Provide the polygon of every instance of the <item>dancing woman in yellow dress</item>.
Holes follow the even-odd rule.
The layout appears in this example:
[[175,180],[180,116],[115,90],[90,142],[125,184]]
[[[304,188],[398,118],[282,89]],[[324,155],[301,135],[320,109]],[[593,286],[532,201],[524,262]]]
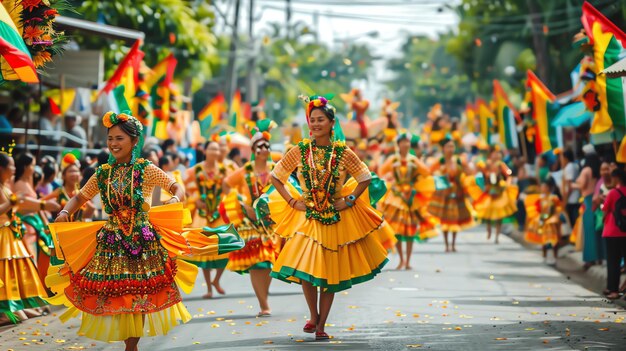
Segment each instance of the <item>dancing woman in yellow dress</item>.
[[266,192],[271,184],[270,172],[274,169],[274,163],[270,161],[270,129],[277,126],[272,120],[267,119],[258,121],[251,138],[252,160],[226,178],[224,186],[233,189],[225,199],[226,214],[234,213],[228,216],[230,222],[234,224],[238,232],[247,244],[243,249],[230,253],[227,269],[240,273],[249,272],[252,285],[260,306],[260,311],[257,316],[262,317],[271,316],[271,311],[268,300],[269,290],[272,279],[270,275],[271,270],[280,250],[280,242],[273,231],[273,224],[268,213],[264,213],[260,207],[258,212],[253,207],[258,199]]
[[510,217],[517,212],[517,206],[516,201],[518,193],[518,187],[510,184],[512,172],[505,163],[501,161],[501,153],[499,149],[492,147],[486,164],[482,170],[485,180],[485,191],[474,203],[474,207],[477,213],[477,217],[487,223],[487,239],[490,240],[492,232],[492,225],[495,224],[495,243],[498,244],[503,219]]
[[[180,200],[184,200],[184,190],[170,176],[145,159],[137,158],[139,141],[143,127],[136,118],[124,113],[118,115],[110,112],[103,117],[103,124],[108,130],[107,146],[111,151],[111,162],[100,166],[79,193],[71,199],[57,217],[56,222],[66,222],[83,204],[99,193],[108,216],[107,222],[79,223],[53,223],[51,228],[58,243],[56,253],[64,259],[64,266],[53,267],[46,279],[57,294],[50,301],[56,304],[64,304],[70,309],[60,318],[64,320],[82,314],[81,326],[78,332],[88,337],[106,342],[124,340],[128,351],[136,351],[140,336],[165,335],[173,327],[192,318],[182,303],[179,287],[189,294],[197,273],[197,267],[176,258],[184,254],[217,252],[225,246],[222,233],[227,227],[217,228],[214,236],[205,236],[198,230],[183,231],[185,216]],[[156,185],[174,194],[167,205],[150,210],[151,196]],[[235,231],[230,238],[236,244],[229,249],[242,247],[243,243]]]
[[[315,333],[317,340],[330,338],[324,329],[331,308],[335,293],[349,288],[353,285],[372,279],[387,262],[387,252],[377,237],[377,230],[392,230],[383,220],[380,213],[371,207],[367,190],[371,177],[369,170],[343,142],[333,142],[332,132],[335,121],[335,110],[322,95],[304,99],[307,103],[306,115],[313,140],[303,140],[290,150],[276,166],[272,174],[272,182],[276,189],[269,196],[269,207],[272,219],[276,222],[275,232],[287,239],[270,275],[283,281],[300,283],[310,311],[310,319],[303,328],[304,332]],[[287,180],[296,169],[301,191]],[[354,179],[343,183],[349,173]]]
[[[215,141],[210,141],[205,144],[205,161],[187,170],[186,188],[191,202],[196,210],[194,217],[193,226],[198,227],[206,226],[213,227],[221,226],[226,224],[220,213],[220,205],[225,194],[223,190],[223,182],[226,176],[230,173],[223,163],[218,162],[221,153],[219,144]],[[206,299],[213,298],[213,286],[220,295],[225,293],[220,284],[220,280],[228,261],[228,254],[214,256],[198,256],[189,261],[202,269],[207,287],[207,293],[202,296]],[[215,278],[211,279],[211,269],[216,271]]]
[[[416,157],[409,153],[411,134],[403,133],[396,138],[398,153],[389,157],[380,169],[380,174],[384,176],[391,184],[385,199],[379,208],[384,213],[385,218],[394,230],[398,241],[396,245],[400,258],[400,262],[397,269],[412,269],[410,262],[414,241],[420,241],[425,240],[436,235],[435,228],[437,221],[435,217],[429,214],[426,207],[427,203],[420,200],[421,190],[417,177],[429,175],[429,169]],[[406,257],[402,249],[402,242],[406,242]]]
[[[439,143],[442,145],[443,155],[439,162],[433,165],[433,172],[438,172],[440,179],[445,185],[437,190],[433,196],[429,205],[428,211],[440,220],[442,230],[444,235],[445,249],[446,252],[456,252],[455,242],[457,233],[464,228],[470,227],[473,223],[472,213],[471,212],[467,193],[465,189],[467,175],[471,173],[465,160],[455,155],[456,144],[449,134]],[[448,238],[448,232],[452,232],[452,242],[450,246]]]
[[21,206],[26,208],[31,207],[38,208],[39,204],[37,201],[30,201],[12,193],[7,186],[14,174],[15,168],[13,159],[5,153],[0,153],[0,221],[1,225],[0,230],[0,315],[4,314],[4,317],[0,317],[0,325],[9,322],[17,323],[21,319],[28,318],[22,310],[46,306],[45,300],[41,299],[47,297],[47,293],[40,279],[32,256],[26,248],[22,240],[23,230],[21,221],[17,214],[17,208]]

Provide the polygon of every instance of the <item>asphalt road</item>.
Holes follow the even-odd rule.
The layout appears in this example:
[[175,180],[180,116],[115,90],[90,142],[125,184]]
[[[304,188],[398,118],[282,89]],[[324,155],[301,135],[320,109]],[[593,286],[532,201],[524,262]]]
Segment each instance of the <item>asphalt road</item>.
[[[391,261],[383,272],[372,281],[362,284],[337,295],[328,323],[327,332],[335,337],[329,341],[315,342],[313,335],[301,332],[307,317],[307,310],[299,286],[276,281],[272,283],[270,301],[274,316],[267,318],[255,318],[258,307],[247,276],[226,272],[222,283],[228,294],[208,301],[200,298],[206,288],[201,277],[191,295],[185,297],[185,302],[194,319],[163,337],[141,339],[140,350],[160,351],[229,350],[402,350],[410,349],[455,350],[626,350],[626,336],[625,311],[575,283],[543,262],[538,252],[523,247],[506,237],[502,237],[500,246],[486,241],[483,227],[460,234],[456,253],[444,253],[441,237],[414,247],[413,271],[394,271],[398,256],[391,254]],[[0,329],[0,350],[123,350],[123,344],[94,342],[76,335],[78,319],[62,325],[53,315],[30,320],[18,326]]]

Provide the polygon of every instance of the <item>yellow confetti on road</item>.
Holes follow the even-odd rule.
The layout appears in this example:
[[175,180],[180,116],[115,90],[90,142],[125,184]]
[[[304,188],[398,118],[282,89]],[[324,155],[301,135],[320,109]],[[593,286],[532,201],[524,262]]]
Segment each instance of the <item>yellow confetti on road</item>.
[[67,341],[63,339],[58,339],[54,341],[57,343],[64,343]]
[[458,331],[461,330],[463,329],[459,326],[457,326],[453,329]]
[[490,275],[489,278],[490,280],[494,280],[495,279],[494,275]]
[[611,329],[607,328],[600,328],[597,330],[602,331],[608,331]]
[[420,344],[410,344],[405,346],[408,348],[420,348],[423,346]]
[[264,344],[273,344],[274,342],[270,340],[266,340],[265,342],[264,340]]
[[219,324],[215,323],[210,326],[213,328],[218,328],[221,326]]
[[503,337],[497,337],[499,338],[495,338],[495,340],[499,341],[508,340],[507,338]]
[[222,317],[218,317],[217,319],[216,317],[216,321],[223,321],[226,319]]

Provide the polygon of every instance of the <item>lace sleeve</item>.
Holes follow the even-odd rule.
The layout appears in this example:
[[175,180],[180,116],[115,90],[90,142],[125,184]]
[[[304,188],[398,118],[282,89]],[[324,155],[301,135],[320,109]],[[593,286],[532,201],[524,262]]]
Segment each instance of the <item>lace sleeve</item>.
[[358,157],[351,149],[345,149],[342,161],[348,172],[357,182],[361,182],[366,181],[371,179],[371,174],[368,168]]
[[169,192],[171,187],[176,181],[172,177],[162,170],[153,164],[151,164],[146,167],[145,172],[146,181],[151,184],[158,186],[165,190]]
[[93,174],[89,179],[85,185],[80,189],[79,194],[86,199],[91,199],[99,193],[99,191],[96,174]]
[[283,183],[285,183],[295,168],[297,167],[301,157],[300,152],[300,148],[297,146],[289,150],[281,160],[277,163],[272,172],[272,176],[273,176],[277,179]]

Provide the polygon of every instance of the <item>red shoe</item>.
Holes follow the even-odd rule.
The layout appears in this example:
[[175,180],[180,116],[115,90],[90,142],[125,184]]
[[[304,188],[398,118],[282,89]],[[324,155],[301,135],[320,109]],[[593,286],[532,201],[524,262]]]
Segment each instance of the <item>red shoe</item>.
[[327,333],[323,332],[316,332],[315,335],[315,339],[318,340],[326,340],[330,339],[330,337]]
[[316,325],[311,323],[309,322],[311,321],[307,321],[307,322],[303,328],[303,331],[306,333],[315,333],[316,331]]

